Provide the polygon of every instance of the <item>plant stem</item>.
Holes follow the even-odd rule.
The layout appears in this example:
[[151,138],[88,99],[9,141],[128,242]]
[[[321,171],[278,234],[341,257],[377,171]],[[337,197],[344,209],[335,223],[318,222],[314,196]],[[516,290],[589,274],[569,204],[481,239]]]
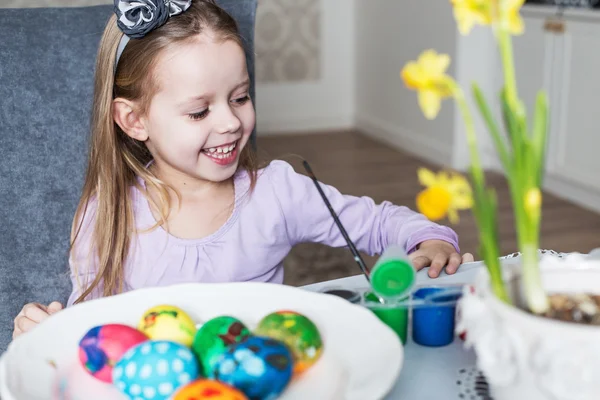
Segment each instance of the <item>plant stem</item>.
[[513,51],[512,40],[509,32],[504,27],[500,27],[498,34],[499,47],[503,66],[504,79],[507,101],[510,107],[514,110],[518,107],[518,93],[515,74]]
[[549,302],[541,281],[541,277],[538,264],[539,264],[538,247],[536,243],[526,243],[521,245],[522,251],[522,259],[523,283],[526,289],[525,291],[528,304],[531,311],[536,314],[541,314],[545,312],[549,309]]
[[451,88],[464,120],[468,147],[470,152],[471,162],[471,166],[470,170],[475,188],[475,217],[478,224],[481,237],[483,257],[489,272],[492,289],[496,296],[503,301],[510,304],[510,300],[503,280],[499,256],[497,228],[495,199],[485,191],[485,176],[480,161],[473,118],[462,90],[456,83],[452,83]]
[[[526,198],[530,190],[539,186],[539,177],[543,167],[541,157],[536,153],[537,147],[531,145],[531,140],[528,136],[524,107],[518,97],[517,84],[515,74],[512,39],[507,27],[500,24],[498,28],[498,41],[503,67],[505,84],[504,88],[505,114],[507,120],[512,121],[508,127],[512,140],[514,160],[512,171],[507,171],[515,215],[515,223],[517,232],[519,247],[522,253],[523,284],[529,308],[533,313],[540,314],[545,312],[549,307],[549,302],[542,284],[538,253],[540,220],[539,211],[533,213],[526,208]],[[531,164],[532,159],[538,162]],[[538,138],[536,140],[546,140]]]

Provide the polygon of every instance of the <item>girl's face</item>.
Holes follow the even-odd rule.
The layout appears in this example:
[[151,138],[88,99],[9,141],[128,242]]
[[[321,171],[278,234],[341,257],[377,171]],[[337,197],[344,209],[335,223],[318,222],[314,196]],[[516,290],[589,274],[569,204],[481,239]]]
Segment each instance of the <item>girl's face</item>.
[[159,175],[217,182],[226,180],[233,176],[237,168],[241,151],[246,145],[255,124],[255,113],[249,94],[249,78],[243,49],[233,41],[215,41],[212,33],[204,33],[195,40],[175,46],[162,54],[154,72],[158,85],[158,91],[152,99],[147,114],[140,119],[147,137],[146,144],[153,156]]

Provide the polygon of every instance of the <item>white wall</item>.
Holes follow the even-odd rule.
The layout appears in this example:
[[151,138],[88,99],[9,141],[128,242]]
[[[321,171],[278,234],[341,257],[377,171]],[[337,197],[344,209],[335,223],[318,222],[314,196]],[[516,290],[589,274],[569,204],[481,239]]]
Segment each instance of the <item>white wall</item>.
[[[501,110],[499,104],[499,95],[503,80],[501,74],[500,59],[496,44],[491,30],[486,27],[475,27],[467,37],[456,33],[457,43],[457,51],[455,57],[456,62],[461,61],[456,69],[454,77],[465,93],[469,107],[474,119],[480,159],[483,167],[497,169],[501,167],[488,129],[482,118],[474,99],[472,87],[473,83],[477,83],[484,95],[488,105],[496,117],[496,121],[502,130]],[[465,170],[471,163],[466,137],[464,119],[458,108],[455,112],[453,154],[451,166],[459,170]]]
[[355,0],[321,0],[321,36],[322,40],[321,51],[321,79],[316,82],[282,83],[258,84],[256,89],[257,131],[259,136],[276,133],[351,128],[354,124],[355,73],[354,50],[354,24]]
[[[427,158],[428,160],[449,164],[452,158],[454,115],[454,104],[450,101],[445,101],[436,120],[430,121],[426,119],[418,107],[416,92],[406,89],[400,77],[400,70],[408,61],[416,59],[423,50],[431,48],[454,56],[456,49],[455,26],[449,1],[441,0],[404,0],[400,1],[380,0],[357,0],[356,40],[357,86],[356,111],[356,125],[361,131],[375,136],[394,146]],[[449,73],[454,73],[455,68],[452,64]]]

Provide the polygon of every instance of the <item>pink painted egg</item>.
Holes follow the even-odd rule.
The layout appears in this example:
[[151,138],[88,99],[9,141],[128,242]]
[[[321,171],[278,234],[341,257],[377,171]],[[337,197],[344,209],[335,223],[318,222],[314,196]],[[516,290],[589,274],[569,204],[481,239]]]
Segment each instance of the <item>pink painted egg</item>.
[[120,324],[108,324],[97,326],[89,330],[79,343],[79,359],[83,367],[89,374],[103,382],[112,383],[112,373],[113,367],[129,349],[138,344],[148,340],[147,336],[138,330],[126,325]]

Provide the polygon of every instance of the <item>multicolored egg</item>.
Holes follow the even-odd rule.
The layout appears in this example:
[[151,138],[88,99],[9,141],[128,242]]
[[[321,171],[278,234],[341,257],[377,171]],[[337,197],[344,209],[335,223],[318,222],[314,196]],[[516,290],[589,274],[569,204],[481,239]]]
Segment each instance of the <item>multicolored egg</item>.
[[132,399],[142,399],[165,400],[170,398],[180,388],[188,384],[199,377],[199,365],[192,351],[184,345],[170,341],[148,341],[130,349],[116,365],[113,370],[113,382],[120,391]]
[[189,347],[192,345],[196,331],[196,327],[194,322],[187,313],[177,307],[169,305],[159,305],[146,311],[138,325],[138,330],[145,333],[151,340],[164,340],[176,342]]
[[193,351],[199,359],[203,375],[210,378],[214,378],[214,369],[217,361],[224,352],[226,352],[229,346],[242,342],[252,335],[250,331],[240,320],[230,316],[219,316],[208,321],[197,331],[192,348]]
[[249,398],[253,400],[270,400],[278,397],[285,389],[292,378],[293,366],[293,358],[289,349],[281,342],[265,337],[252,336],[240,343],[231,346],[220,358],[215,367],[215,379],[235,387],[243,392]]
[[294,357],[294,373],[298,374],[306,370],[319,360],[323,350],[323,342],[319,331],[315,324],[307,317],[294,311],[279,311],[268,315],[261,320],[258,326],[255,330],[256,335],[268,337],[278,340],[286,344],[290,349]]
[[204,379],[200,379],[180,389],[172,400],[248,400],[248,398],[240,391],[228,385],[218,381]]
[[88,373],[94,377],[104,382],[112,383],[112,371],[113,367],[117,362],[129,349],[138,344],[148,340],[148,337],[143,333],[129,326],[120,324],[108,324],[95,327],[89,330],[79,342],[79,359],[81,364]]

